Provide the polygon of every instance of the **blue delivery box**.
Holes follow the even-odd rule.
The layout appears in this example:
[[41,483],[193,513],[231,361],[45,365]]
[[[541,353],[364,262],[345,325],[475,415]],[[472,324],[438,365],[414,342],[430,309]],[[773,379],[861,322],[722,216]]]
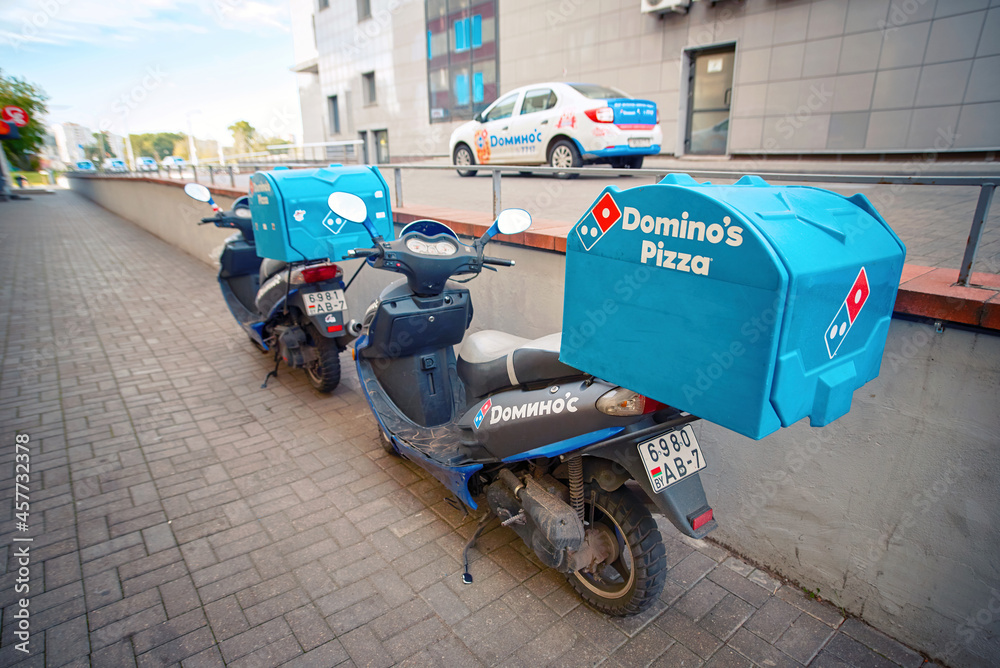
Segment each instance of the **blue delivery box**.
[[733,185],[699,184],[688,175],[674,174],[653,185],[622,190],[610,185],[569,232],[567,243],[564,320],[560,359],[565,363],[758,440],[807,416],[813,426],[826,425],[850,410],[853,391],[878,375],[905,254],[904,245],[863,195],[847,197],[812,187],[770,185],[759,177],[745,176]]
[[339,191],[355,194],[365,202],[370,220],[386,240],[394,239],[394,233],[387,185],[377,167],[332,165],[323,168],[305,169],[279,169],[255,173],[251,178],[249,194],[257,254],[261,257],[290,262],[326,259],[339,260],[352,248],[371,247],[372,241],[362,224],[350,222],[333,214],[327,203],[330,194]]

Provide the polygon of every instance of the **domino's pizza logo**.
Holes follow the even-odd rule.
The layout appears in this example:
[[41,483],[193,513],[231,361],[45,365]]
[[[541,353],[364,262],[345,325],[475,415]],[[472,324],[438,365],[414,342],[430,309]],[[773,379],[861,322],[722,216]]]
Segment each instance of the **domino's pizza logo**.
[[829,357],[833,359],[847,335],[870,294],[870,288],[865,268],[862,267],[849,292],[836,315],[826,330],[825,339]]
[[577,226],[576,231],[585,250],[590,250],[621,218],[621,210],[615,202],[609,191],[602,197]]
[[492,400],[488,399],[483,405],[479,411],[474,419],[474,426],[478,429],[486,415],[487,415],[492,405]]

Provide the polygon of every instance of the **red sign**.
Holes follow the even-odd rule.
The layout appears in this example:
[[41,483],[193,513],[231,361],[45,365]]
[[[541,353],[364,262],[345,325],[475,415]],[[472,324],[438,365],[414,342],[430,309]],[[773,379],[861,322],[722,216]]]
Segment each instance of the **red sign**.
[[27,125],[30,119],[28,113],[23,109],[17,106],[9,105],[4,107],[0,113],[0,119],[8,123],[12,123],[18,127],[23,127]]
[[862,268],[845,301],[846,303],[852,325],[868,297],[870,289],[866,273],[864,268]]

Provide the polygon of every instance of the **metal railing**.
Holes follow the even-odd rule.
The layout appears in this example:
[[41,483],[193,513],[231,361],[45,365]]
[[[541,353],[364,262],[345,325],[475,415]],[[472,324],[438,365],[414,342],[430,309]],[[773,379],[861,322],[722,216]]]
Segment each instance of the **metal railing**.
[[[984,224],[988,217],[995,189],[1000,180],[1000,176],[927,176],[801,173],[783,172],[751,172],[767,181],[834,184],[920,186],[953,186],[978,187],[980,191],[958,276],[957,285],[968,286],[982,235]],[[468,167],[469,171],[491,172],[494,218],[502,209],[501,173],[588,176],[629,176],[650,178],[657,182],[677,170],[651,169],[625,169],[588,167],[567,169],[561,168],[488,165],[473,165]],[[272,169],[276,166],[295,168],[315,167],[317,163],[277,163],[247,163],[222,167],[209,165],[201,168],[206,171],[210,184],[215,184],[215,176],[221,172],[227,176],[231,186],[235,188],[235,176],[242,170]],[[422,170],[455,171],[455,165],[400,164],[385,164],[380,168],[393,170],[395,207],[403,207],[403,170]],[[723,179],[739,179],[745,172],[718,170],[684,170],[684,173],[696,178]],[[190,170],[193,181],[198,182],[198,168],[191,165],[178,167],[178,178],[183,178],[183,171]],[[152,172],[113,172],[104,175],[125,177],[134,176],[149,176]],[[172,168],[166,167],[168,178]],[[161,174],[159,165],[156,174]]]
[[[910,186],[960,186],[980,188],[979,196],[959,273],[957,285],[968,286],[982,234],[984,224],[988,217],[996,185],[1000,182],[1000,176],[920,176],[798,173],[782,172],[752,172],[768,182],[778,181],[806,183],[891,185]],[[620,176],[624,175],[653,178],[654,183],[677,170],[648,169],[582,168],[574,169],[488,165],[473,165],[469,171],[491,171],[493,194],[493,214],[495,218],[502,208],[501,176],[503,172],[525,174],[608,176]],[[401,164],[382,166],[394,172],[395,207],[403,207],[402,180],[402,170],[456,170],[455,165],[426,165]],[[716,170],[683,170],[693,178],[730,179],[735,180],[743,176],[743,172]]]

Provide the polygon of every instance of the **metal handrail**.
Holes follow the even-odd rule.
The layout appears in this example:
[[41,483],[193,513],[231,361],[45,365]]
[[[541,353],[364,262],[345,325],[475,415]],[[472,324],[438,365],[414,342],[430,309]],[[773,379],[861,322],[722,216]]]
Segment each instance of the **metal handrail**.
[[[958,277],[957,285],[968,286],[978,250],[984,224],[988,216],[995,188],[1000,181],[1000,176],[980,176],[848,174],[834,174],[779,172],[753,172],[754,175],[768,181],[783,181],[819,183],[931,186],[955,186],[980,187],[980,192]],[[477,165],[470,165],[468,171],[492,171],[493,193],[493,216],[497,216],[502,207],[500,180],[503,172],[605,176],[628,175],[662,180],[671,170],[656,169],[584,168],[523,167],[504,165]],[[455,170],[459,168],[454,165],[444,165],[399,164],[385,166],[394,170],[394,180],[396,207],[402,207],[402,170]],[[738,179],[744,172],[718,170],[685,170],[684,173],[692,177],[709,178]]]

